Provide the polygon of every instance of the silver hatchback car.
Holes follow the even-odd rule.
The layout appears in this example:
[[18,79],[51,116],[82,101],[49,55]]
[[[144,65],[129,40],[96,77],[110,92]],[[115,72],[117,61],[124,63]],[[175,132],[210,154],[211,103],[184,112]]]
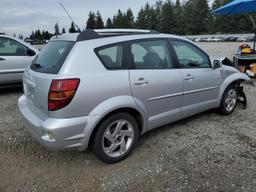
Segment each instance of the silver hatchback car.
[[16,85],[17,83],[21,84],[24,70],[30,65],[35,56],[38,52],[38,50],[30,45],[21,40],[15,38],[10,36],[0,34],[0,88],[3,87],[12,85]]
[[66,149],[75,148],[79,150],[85,150],[89,145],[98,158],[107,163],[114,163],[122,160],[131,152],[137,142],[140,135],[160,126],[176,121],[212,108],[218,108],[225,115],[232,113],[237,104],[238,88],[241,81],[250,80],[247,76],[241,73],[234,68],[222,65],[216,59],[213,63],[207,54],[190,41],[182,37],[158,33],[154,31],[140,30],[117,30],[87,30],[77,34],[67,34],[59,36],[54,36],[46,46],[33,61],[30,67],[26,69],[23,80],[24,90],[24,95],[19,98],[19,108],[26,128],[41,144],[50,149]]

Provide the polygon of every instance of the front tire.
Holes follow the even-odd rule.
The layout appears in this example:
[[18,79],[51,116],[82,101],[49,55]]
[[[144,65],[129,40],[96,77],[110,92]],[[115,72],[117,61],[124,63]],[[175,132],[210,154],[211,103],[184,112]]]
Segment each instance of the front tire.
[[137,121],[134,117],[127,113],[118,113],[112,115],[102,122],[100,126],[95,135],[92,148],[94,153],[96,157],[104,162],[109,163],[116,163],[122,160],[128,156],[131,152],[136,144],[138,140],[139,134],[139,129]]
[[237,100],[238,94],[237,87],[233,84],[232,84],[228,86],[224,92],[224,94],[223,94],[219,110],[220,110],[221,114],[226,115],[228,115],[232,113],[235,109],[237,104]]

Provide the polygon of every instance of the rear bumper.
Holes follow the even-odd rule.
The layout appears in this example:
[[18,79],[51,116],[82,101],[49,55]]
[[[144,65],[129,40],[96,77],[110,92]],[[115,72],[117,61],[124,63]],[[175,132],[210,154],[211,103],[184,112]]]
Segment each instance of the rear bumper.
[[90,136],[95,125],[98,119],[98,116],[85,116],[74,118],[57,119],[55,118],[48,118],[44,120],[35,115],[29,108],[26,101],[26,97],[24,95],[19,98],[18,104],[19,110],[21,114],[23,122],[28,132],[30,132],[33,137],[41,144],[47,148],[54,150],[67,149],[71,148],[75,148],[79,150],[85,150],[88,146]]

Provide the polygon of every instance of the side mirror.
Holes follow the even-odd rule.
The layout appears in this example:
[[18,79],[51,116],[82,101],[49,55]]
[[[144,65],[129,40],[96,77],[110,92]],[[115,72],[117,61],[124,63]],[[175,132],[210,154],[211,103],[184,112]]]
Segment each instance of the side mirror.
[[221,68],[222,63],[221,62],[220,60],[214,60],[213,63],[213,67],[214,69]]
[[27,55],[30,56],[34,56],[36,54],[33,50],[29,49],[27,49]]

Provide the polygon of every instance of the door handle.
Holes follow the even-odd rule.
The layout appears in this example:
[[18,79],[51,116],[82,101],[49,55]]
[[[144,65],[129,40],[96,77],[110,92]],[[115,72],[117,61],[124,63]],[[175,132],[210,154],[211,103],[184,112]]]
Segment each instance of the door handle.
[[188,74],[184,77],[184,80],[191,80],[195,78],[191,75],[189,74]]
[[134,85],[144,85],[148,84],[148,81],[143,78],[139,78],[138,80],[134,82]]
[[5,59],[0,57],[0,61],[6,60]]

